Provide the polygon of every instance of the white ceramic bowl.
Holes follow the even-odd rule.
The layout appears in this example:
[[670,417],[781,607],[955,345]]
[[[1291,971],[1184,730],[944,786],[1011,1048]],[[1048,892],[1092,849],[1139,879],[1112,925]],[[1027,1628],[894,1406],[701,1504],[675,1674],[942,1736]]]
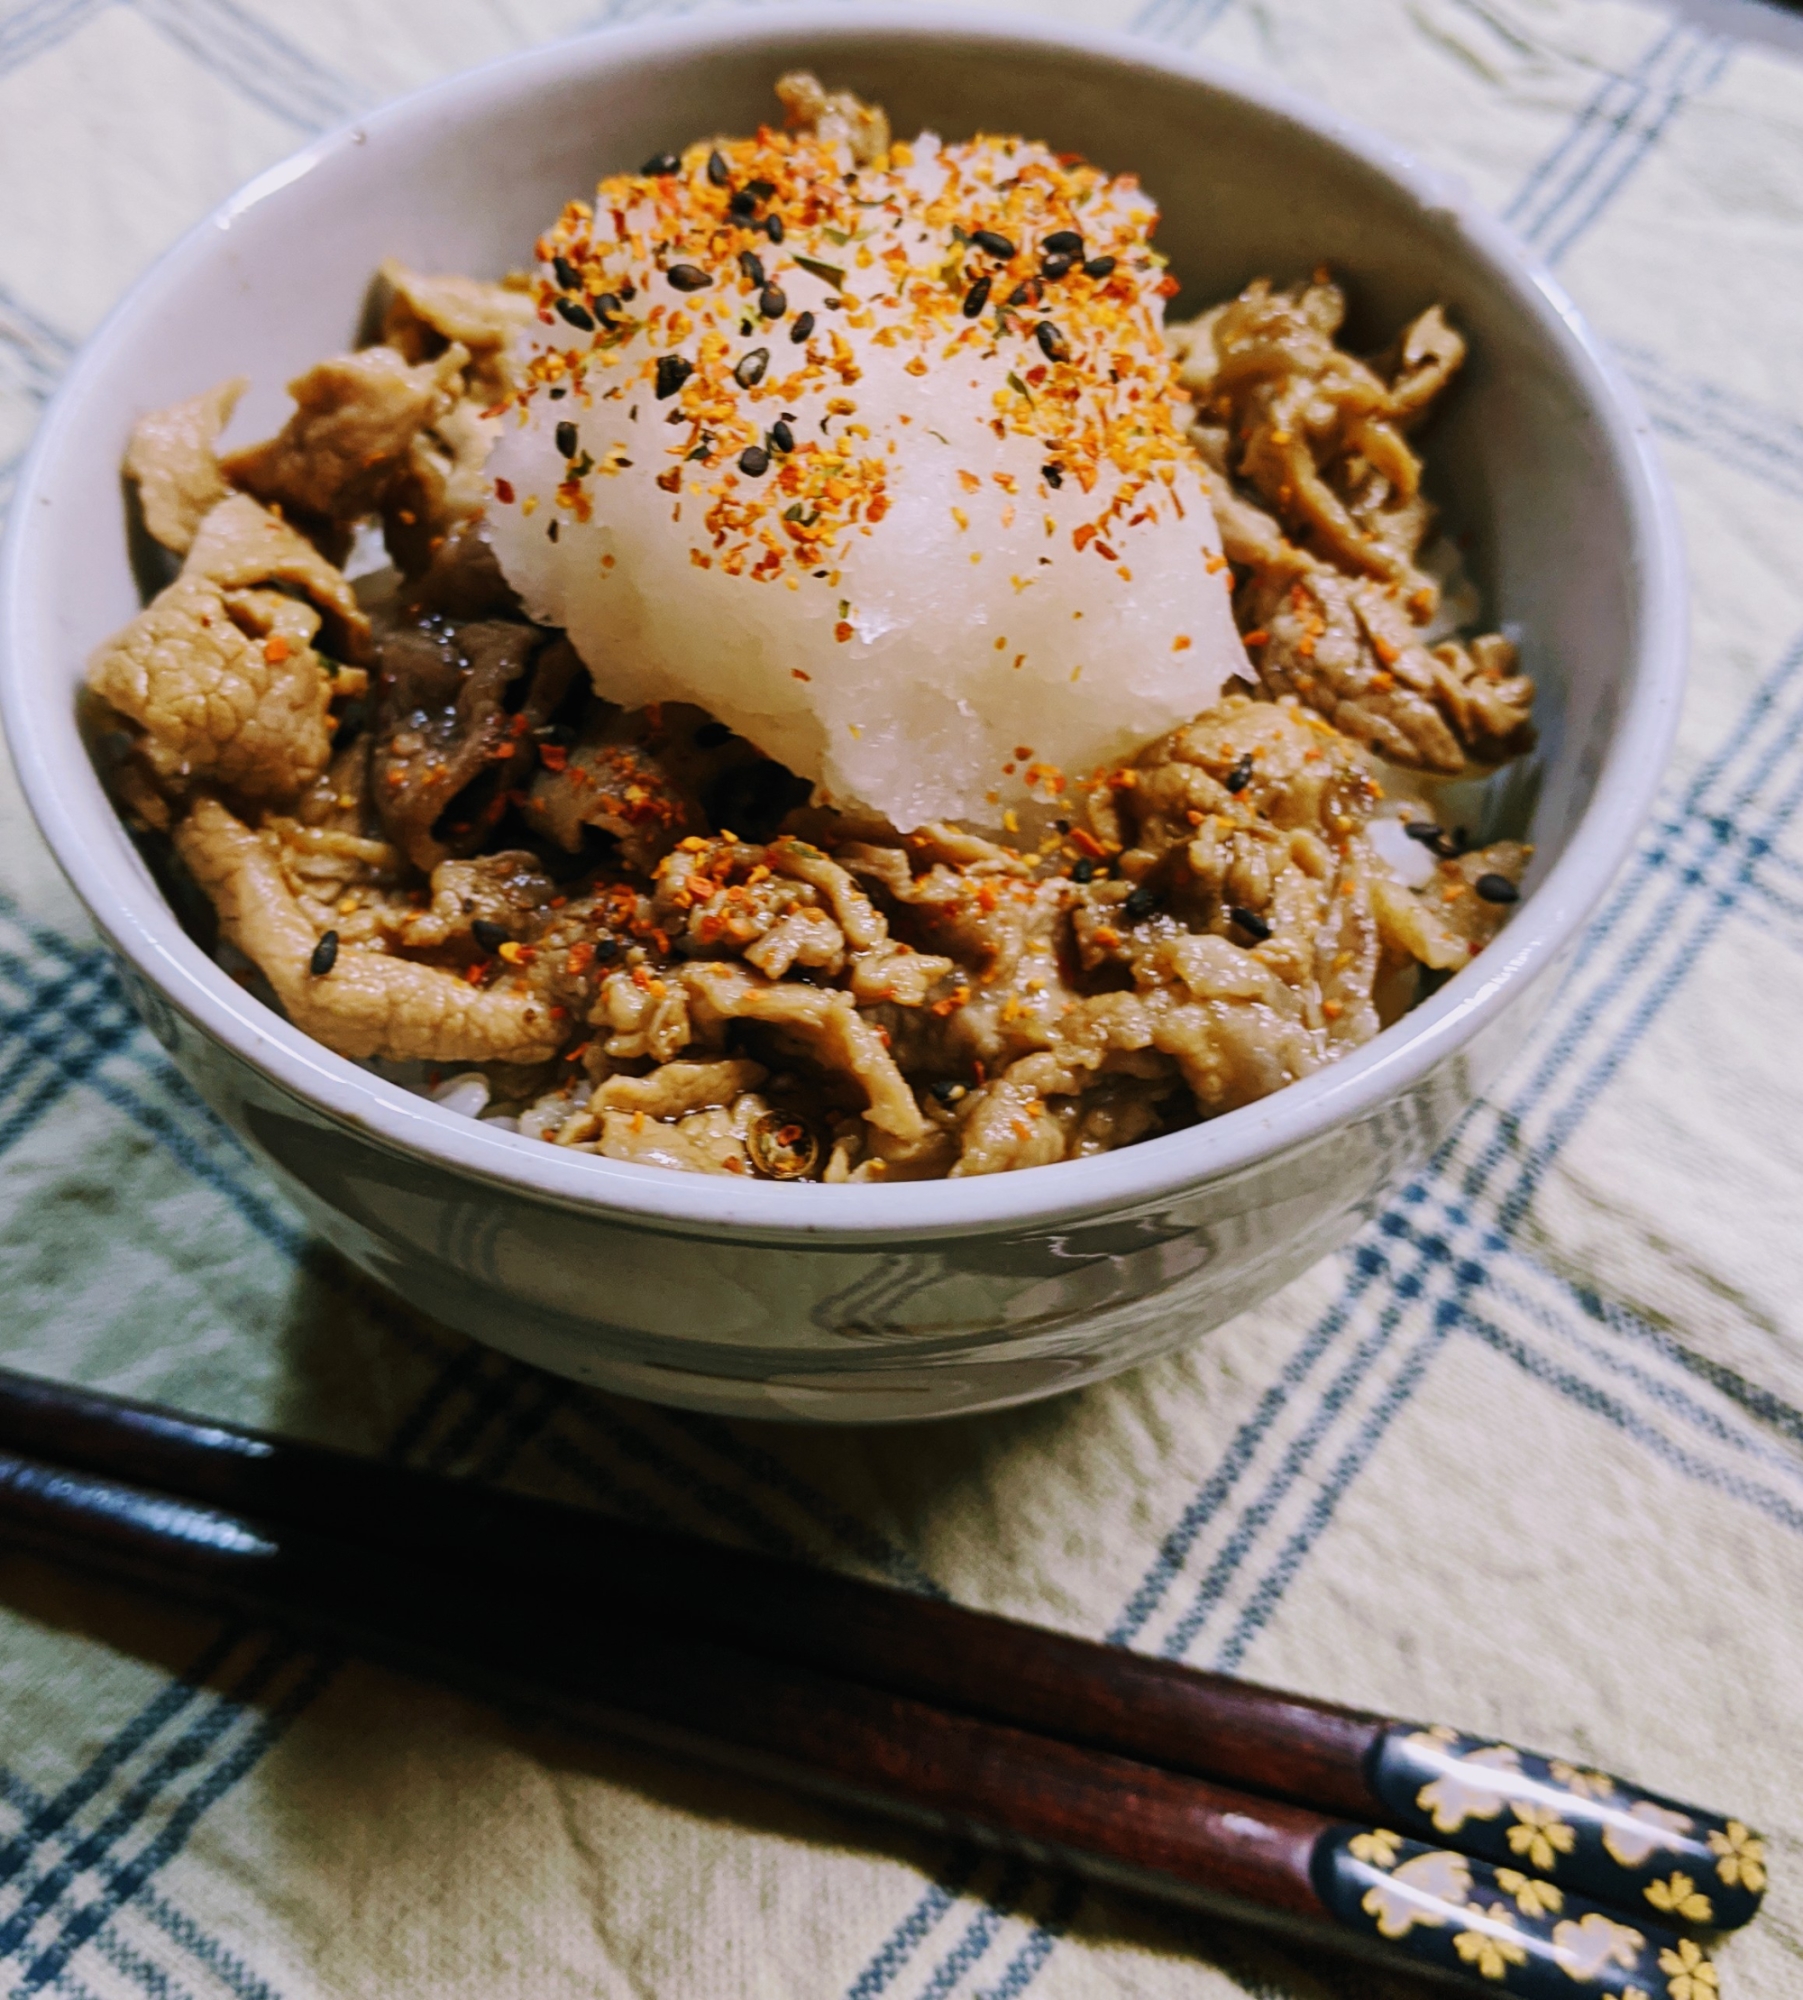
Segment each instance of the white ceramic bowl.
[[[1349,1235],[1389,1185],[1428,1154],[1517,1043],[1548,976],[1630,846],[1667,751],[1682,683],[1685,610],[1680,544],[1644,418],[1565,296],[1463,191],[1277,87],[1120,40],[890,5],[775,12],[603,33],[486,67],[397,103],[269,171],[174,248],[115,311],[70,372],[19,485],[0,574],[0,703],[26,791],[47,840],[115,952],[143,1015],[209,1103],[263,1155],[324,1237],[423,1309],[529,1361],[634,1394],[721,1412],[878,1421],[997,1407],[1097,1378],[1199,1334],[1270,1293]],[[1442,300],[1470,337],[1473,360],[1432,437],[1432,469],[1453,528],[1469,532],[1490,615],[1516,629],[1543,691],[1528,895],[1484,957],[1362,1051],[1254,1107],[1114,1155],[997,1177],[895,1187],[783,1185],[694,1177],[573,1154],[471,1123],[341,1060],[245,995],[181,931],[100,788],[75,729],[74,695],[92,646],[136,610],[118,468],[134,416],[241,371],[255,378],[248,428],[276,422],[286,378],[352,339],[369,274],[390,253],[422,268],[500,274],[568,197],[654,151],[768,118],[773,77],[800,63],[887,105],[898,131],[1020,130],[1140,177],[1164,206],[1161,238],[1193,308],[1264,272],[1285,280],[1325,259],[1352,281],[1356,334],[1376,342],[1428,302]]]

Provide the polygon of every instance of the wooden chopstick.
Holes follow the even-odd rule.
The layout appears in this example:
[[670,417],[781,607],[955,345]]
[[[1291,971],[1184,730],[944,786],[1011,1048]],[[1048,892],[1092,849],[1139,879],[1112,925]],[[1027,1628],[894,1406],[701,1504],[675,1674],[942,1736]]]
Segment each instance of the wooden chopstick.
[[[1397,1732],[1439,1758],[1489,1817],[1460,1823],[1454,1836],[1531,1824],[1481,1794],[1498,1761],[1460,1765],[1456,1747],[1424,1731],[856,1582],[539,1502],[0,1372],[0,1518],[0,1532],[52,1554],[342,1636],[383,1656],[459,1669],[518,1698],[529,1694],[591,1724],[632,1717],[630,1733],[930,1826],[958,1825],[1156,1893],[1271,1921],[1336,1924],[1368,1938],[1399,1921],[1398,1885],[1489,1887],[1491,1917],[1410,1918],[1400,1941],[1436,1961],[1506,1916],[1521,1978],[1555,1951],[1489,1867],[1367,1829],[1406,1818],[1377,1794]],[[1207,1780],[1225,1776],[1303,1796],[1298,1806]],[[1651,1952],[1654,1929],[1636,1907],[1636,1931]]]

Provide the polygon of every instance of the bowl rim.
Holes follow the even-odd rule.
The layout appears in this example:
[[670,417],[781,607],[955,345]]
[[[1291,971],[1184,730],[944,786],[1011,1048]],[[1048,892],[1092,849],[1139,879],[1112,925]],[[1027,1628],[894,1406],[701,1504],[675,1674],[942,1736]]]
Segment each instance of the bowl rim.
[[[1676,729],[1685,671],[1688,591],[1676,506],[1636,395],[1552,273],[1457,180],[1285,86],[1205,56],[1167,50],[1123,34],[1022,20],[1008,13],[882,1],[851,10],[813,0],[736,15],[606,28],[491,61],[402,96],[325,134],[249,181],[176,242],[141,275],[86,342],[43,418],[16,487],[0,552],[0,712],[27,802],[56,860],[111,946],[189,1023],[330,1124],[382,1149],[538,1201],[681,1235],[845,1245],[999,1233],[1143,1207],[1293,1153],[1408,1089],[1499,1016],[1570,944],[1628,852],[1651,805]],[[571,68],[814,36],[844,43],[942,40],[1040,46],[1189,81],[1236,98],[1349,154],[1421,206],[1450,217],[1489,273],[1539,325],[1599,427],[1632,530],[1623,558],[1638,594],[1642,630],[1631,677],[1592,795],[1563,853],[1483,956],[1365,1047],[1259,1102],[1161,1139],[1085,1160],[955,1181],[797,1186],[681,1173],[562,1151],[457,1115],[329,1051],[244,992],[188,938],[153,883],[83,836],[89,800],[55,780],[72,744],[86,761],[62,677],[30,671],[33,552],[41,533],[38,502],[91,380],[127,347],[146,309],[205,269],[223,234],[264,201],[376,131],[475,115]]]

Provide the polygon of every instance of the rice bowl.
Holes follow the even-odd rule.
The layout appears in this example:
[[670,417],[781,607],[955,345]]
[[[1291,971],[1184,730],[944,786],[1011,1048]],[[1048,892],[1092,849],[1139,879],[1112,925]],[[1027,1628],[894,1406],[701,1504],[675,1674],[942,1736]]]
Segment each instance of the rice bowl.
[[[28,471],[8,557],[7,714],[36,811],[202,1088],[270,1155],[313,1214],[353,1256],[459,1324],[589,1378],[718,1406],[865,1416],[982,1406],[1102,1372],[1238,1309],[1342,1236],[1372,1193],[1444,1128],[1477,1079],[1467,1062],[1512,1040],[1516,997],[1572,932],[1637,821],[1668,735],[1678,674],[1677,564],[1662,489],[1613,379],[1489,222],[1270,91],[1101,42],[873,16],[650,30],[509,65],[385,114],[173,256],[77,371]],[[252,1004],[179,934],[81,765],[71,717],[33,692],[54,657],[64,677],[136,604],[123,559],[103,591],[67,588],[96,558],[60,538],[79,490],[103,493],[131,422],[207,358],[231,373],[255,319],[218,292],[193,293],[225,256],[244,297],[277,272],[273,231],[331,222],[334,268],[400,251],[443,268],[497,271],[519,224],[490,208],[478,243],[450,126],[488,159],[534,157],[539,177],[520,213],[553,209],[585,163],[574,139],[557,159],[527,133],[607,127],[621,157],[643,159],[679,116],[691,130],[739,130],[774,68],[802,59],[956,132],[971,66],[1007,79],[1009,123],[1095,156],[1137,161],[1176,229],[1205,197],[1261,244],[1168,247],[1206,295],[1355,246],[1361,293],[1391,327],[1440,294],[1490,366],[1457,441],[1480,577],[1495,608],[1587,666],[1585,683],[1549,675],[1535,872],[1500,946],[1341,1064],[1244,1110],[1116,1155],[951,1187],[817,1188],[691,1180],[612,1160],[566,1160],[413,1099],[315,1047]],[[270,334],[258,377],[296,372],[345,337],[354,298],[320,296],[309,324]],[[404,160],[419,212],[370,213]],[[1553,514],[1595,544],[1562,553]],[[1090,86],[1112,70],[1127,118]],[[1282,212],[1257,189],[1277,175],[1286,189]],[[1531,439],[1534,458],[1478,441]]]

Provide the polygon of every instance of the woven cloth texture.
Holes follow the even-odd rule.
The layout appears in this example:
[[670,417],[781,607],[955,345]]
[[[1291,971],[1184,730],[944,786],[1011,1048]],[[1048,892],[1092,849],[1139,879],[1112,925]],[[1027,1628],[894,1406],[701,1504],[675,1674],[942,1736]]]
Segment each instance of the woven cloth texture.
[[[1336,1699],[1495,1733],[1742,1814],[1769,1832],[1775,1886],[1764,1918],[1723,1950],[1723,1991],[1751,2000],[1803,1993],[1803,1061],[1803,73],[1771,53],[1611,0],[1050,0],[1032,9],[1275,73],[1464,178],[1558,270],[1646,399],[1679,493],[1695,576],[1694,669],[1678,751],[1653,819],[1515,1070],[1358,1240],[1266,1305],[1171,1358],[1086,1393],[1000,1417],[876,1435],[761,1428],[608,1400],[502,1360],[371,1291],[317,1242],[144,1032],[5,776],[0,831],[0,1359],[29,1369],[523,1487],[851,1570]],[[1413,1988],[944,1846],[872,1830],[757,1788],[535,1728],[427,1685],[0,1557],[0,1972],[10,1994],[216,2000],[314,1996],[845,1996],[845,2000],[1403,1994]],[[477,60],[653,10],[584,0],[25,0],[0,10],[0,491],[75,346],[147,261],[237,183],[358,109]]]

